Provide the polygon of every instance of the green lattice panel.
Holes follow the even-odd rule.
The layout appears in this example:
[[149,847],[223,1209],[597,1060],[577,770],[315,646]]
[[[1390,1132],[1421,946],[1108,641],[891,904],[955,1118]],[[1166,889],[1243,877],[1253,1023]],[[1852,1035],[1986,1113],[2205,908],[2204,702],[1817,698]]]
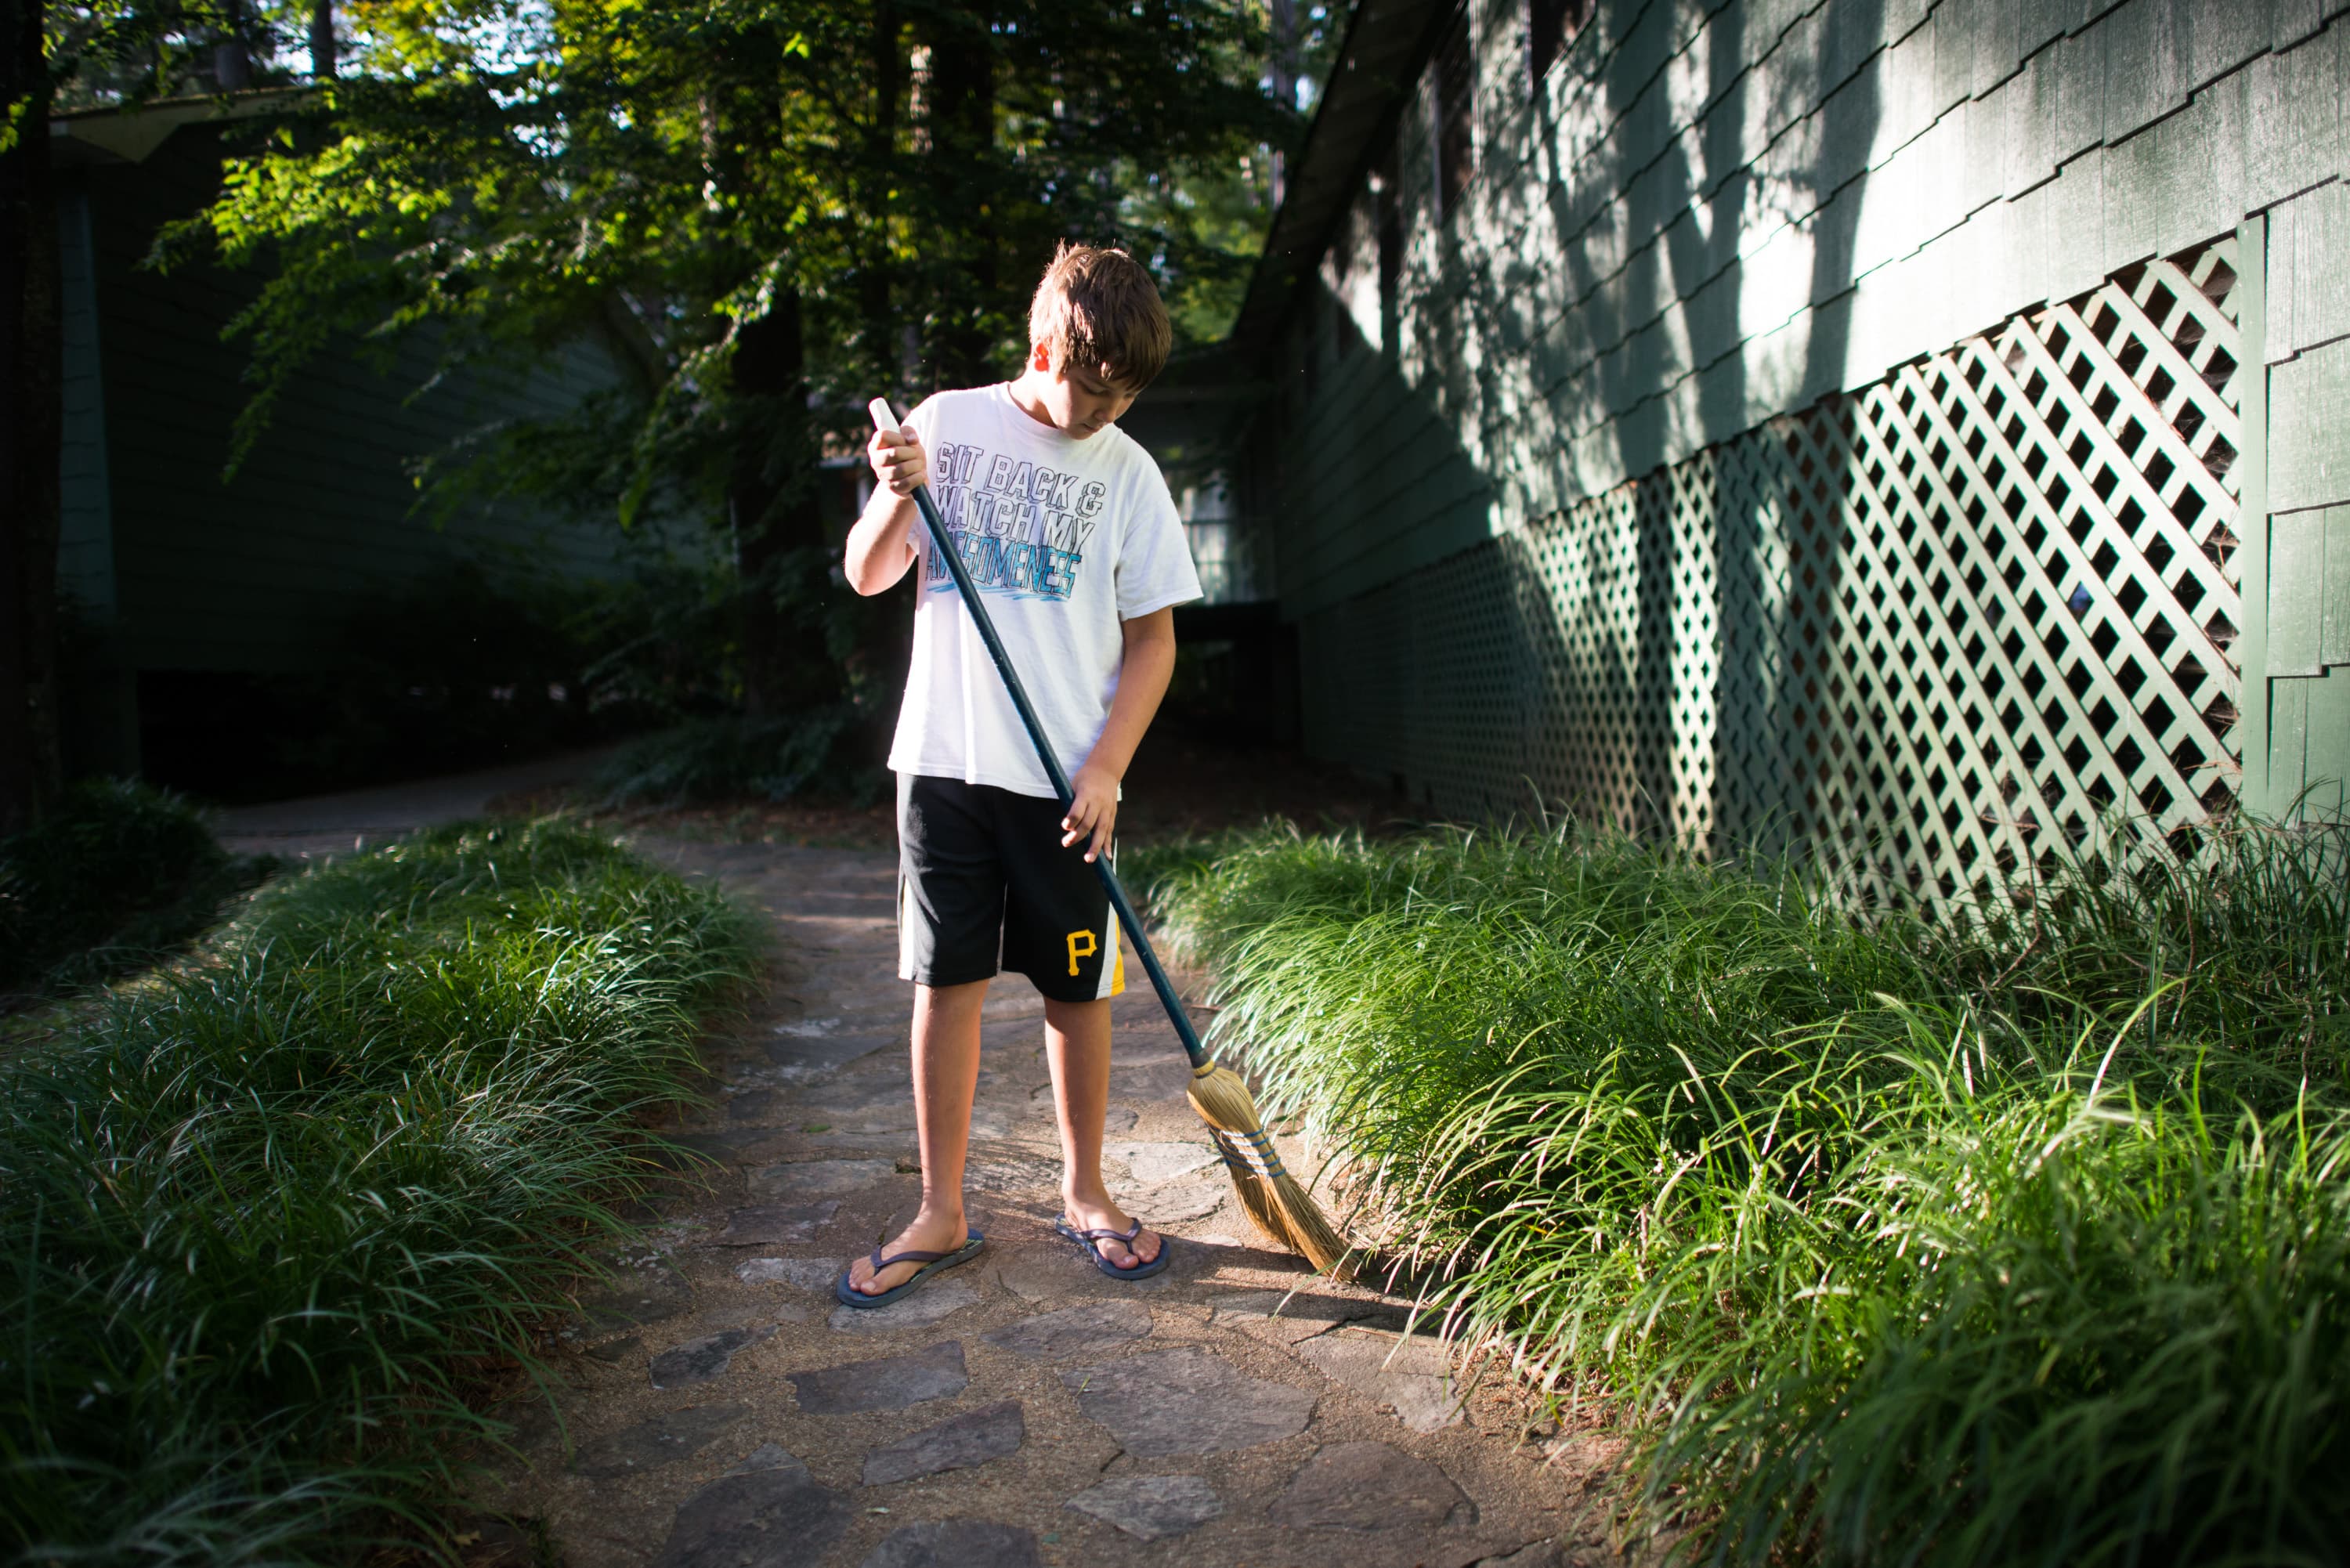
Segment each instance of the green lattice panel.
[[1788,417],[1310,618],[1305,637],[1310,736],[1318,751],[1394,774],[1453,811],[1553,804],[1701,845],[1808,845],[1869,898],[1936,900],[2040,863],[2116,807],[2175,830],[2229,805],[2238,785],[2234,462],[2240,439],[2232,238],[2127,270],[2090,293],[2010,320],[1861,389]]
[[1773,431],[1799,466],[1843,471],[1830,507],[1814,483],[1790,487],[1795,639],[1789,646],[1804,832],[1878,895],[1942,896],[2045,858],[2116,806],[2175,830],[2230,801],[2236,787],[2232,465],[2238,441],[2230,240],[2126,272],[2091,294],[2019,318]]

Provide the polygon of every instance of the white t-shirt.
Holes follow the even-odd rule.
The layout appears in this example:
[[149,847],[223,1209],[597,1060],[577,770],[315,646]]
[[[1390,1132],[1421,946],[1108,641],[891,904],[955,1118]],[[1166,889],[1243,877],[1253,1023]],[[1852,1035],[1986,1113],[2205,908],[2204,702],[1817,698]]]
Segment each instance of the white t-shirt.
[[[1121,623],[1201,595],[1180,519],[1157,463],[1115,424],[1080,441],[1031,416],[1015,405],[1007,384],[933,395],[905,419],[928,452],[931,493],[1064,770],[1073,774],[1091,752],[1107,722],[1124,654]],[[953,778],[1049,799],[1055,793],[943,561],[934,560],[927,526],[918,520],[911,530],[918,591],[910,670],[889,764],[893,771]]]

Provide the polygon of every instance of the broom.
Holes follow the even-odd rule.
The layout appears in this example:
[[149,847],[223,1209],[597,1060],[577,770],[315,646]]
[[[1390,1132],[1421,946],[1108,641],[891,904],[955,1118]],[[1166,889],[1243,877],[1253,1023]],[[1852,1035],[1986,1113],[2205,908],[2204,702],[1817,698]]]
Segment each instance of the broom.
[[[1352,1251],[1298,1181],[1285,1171],[1243,1077],[1211,1059],[1157,957],[1107,857],[1092,864],[1193,1065],[1189,1101],[1214,1135],[1243,1208],[1266,1236],[1307,1258],[1318,1270],[1352,1278]],[[1074,802],[1073,787],[1055,756],[928,488],[919,485],[912,493],[939,557],[943,561],[1006,688],[1045,770],[1065,810]],[[875,398],[868,409],[879,430],[897,436],[898,422],[886,399]]]

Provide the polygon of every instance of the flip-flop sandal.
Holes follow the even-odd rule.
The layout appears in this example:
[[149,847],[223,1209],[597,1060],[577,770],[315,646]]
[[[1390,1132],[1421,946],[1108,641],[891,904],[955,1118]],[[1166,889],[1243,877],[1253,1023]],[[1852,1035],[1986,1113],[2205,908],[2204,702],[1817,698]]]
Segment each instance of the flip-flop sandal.
[[911,1293],[931,1275],[971,1260],[982,1251],[985,1241],[982,1232],[971,1228],[965,1246],[948,1253],[911,1250],[883,1257],[878,1246],[870,1256],[875,1272],[900,1262],[917,1262],[924,1264],[916,1273],[898,1286],[878,1293],[866,1293],[854,1286],[847,1270],[836,1282],[836,1297],[842,1304],[854,1308],[876,1308],[887,1305]]
[[1103,1256],[1098,1242],[1114,1239],[1127,1244],[1130,1251],[1144,1225],[1139,1219],[1130,1229],[1121,1232],[1113,1229],[1075,1230],[1063,1216],[1053,1222],[1056,1233],[1085,1249],[1100,1272],[1119,1281],[1135,1281],[1153,1276],[1166,1268],[1171,1258],[1171,1238],[1160,1232],[1159,1252],[1150,1262],[1132,1267],[1121,1267]]

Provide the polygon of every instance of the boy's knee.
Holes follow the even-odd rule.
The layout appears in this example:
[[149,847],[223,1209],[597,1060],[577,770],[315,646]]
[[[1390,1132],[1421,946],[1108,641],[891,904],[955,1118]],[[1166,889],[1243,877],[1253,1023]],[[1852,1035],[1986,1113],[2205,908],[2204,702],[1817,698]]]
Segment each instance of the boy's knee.
[[1059,1000],[1048,997],[1044,1000],[1046,1022],[1055,1029],[1066,1034],[1083,1036],[1107,1032],[1111,1000],[1105,998],[1074,1001]]

